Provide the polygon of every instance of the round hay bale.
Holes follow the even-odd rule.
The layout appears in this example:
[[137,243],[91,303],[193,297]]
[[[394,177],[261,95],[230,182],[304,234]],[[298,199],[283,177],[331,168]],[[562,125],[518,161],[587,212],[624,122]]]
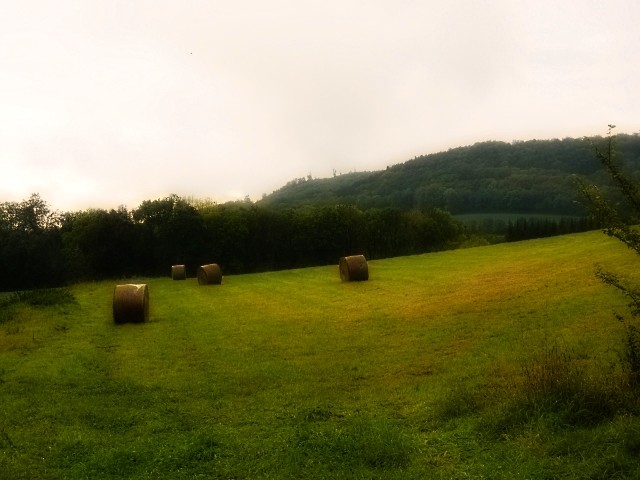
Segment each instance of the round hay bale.
[[355,255],[353,256],[341,257],[339,263],[340,276],[342,281],[363,281],[368,280],[369,276],[368,271],[368,265],[364,255]]
[[186,280],[186,269],[185,265],[173,265],[171,271],[171,276],[173,280]]
[[133,323],[140,323],[148,321],[149,301],[149,296],[147,284],[125,284],[123,285],[118,285],[114,288],[113,301],[113,319],[116,324]]
[[197,273],[197,277],[199,285],[217,284],[221,284],[222,280],[222,273],[220,267],[216,264],[208,264],[199,267]]

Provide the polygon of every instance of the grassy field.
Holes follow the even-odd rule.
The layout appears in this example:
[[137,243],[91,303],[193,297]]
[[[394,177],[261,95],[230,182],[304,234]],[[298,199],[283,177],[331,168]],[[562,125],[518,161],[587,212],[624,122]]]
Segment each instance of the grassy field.
[[221,286],[199,286],[195,278],[175,282],[168,278],[132,279],[150,286],[150,322],[114,326],[111,315],[113,285],[133,280],[86,283],[71,287],[75,301],[45,307],[22,301],[4,305],[0,321],[0,479],[191,478],[373,478],[396,479],[461,478],[640,478],[640,426],[637,396],[623,388],[625,375],[620,365],[625,330],[612,313],[626,313],[626,299],[593,277],[596,264],[640,282],[634,253],[598,232],[369,262],[368,282],[341,283],[337,266],[225,277]]

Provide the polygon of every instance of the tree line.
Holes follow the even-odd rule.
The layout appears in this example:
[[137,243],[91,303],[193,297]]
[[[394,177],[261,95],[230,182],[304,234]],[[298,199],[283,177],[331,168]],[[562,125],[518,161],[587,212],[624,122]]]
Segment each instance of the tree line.
[[22,202],[7,202],[0,204],[0,262],[3,266],[3,274],[0,278],[0,290],[4,291],[53,286],[83,280],[168,275],[172,264],[185,264],[189,275],[194,276],[197,266],[208,263],[218,263],[226,275],[332,264],[344,255],[363,254],[370,259],[423,253],[454,247],[464,235],[464,228],[445,211],[435,208],[405,211],[396,208],[362,209],[351,205],[311,206],[287,209],[275,209],[246,201],[217,204],[213,202],[187,200],[176,195],[145,201],[137,208],[99,209],[62,213],[55,211],[36,193]]
[[531,217],[527,218],[522,217],[508,223],[505,238],[506,242],[511,242],[537,238],[542,238],[578,232],[582,232],[596,229],[600,227],[600,222],[588,216],[577,218],[564,218],[556,219],[544,218],[540,219]]
[[[512,142],[487,141],[414,158],[379,171],[351,173],[327,178],[301,178],[264,197],[259,203],[282,208],[310,204],[325,204],[348,203],[365,209],[389,206],[404,209],[418,209],[426,207],[437,207],[448,211],[455,215],[477,213],[502,213],[580,216],[588,214],[588,209],[575,200],[580,200],[575,183],[575,174],[593,183],[605,184],[606,176],[594,158],[590,142],[584,139],[566,138],[565,139],[535,140]],[[619,134],[616,138],[618,152],[630,173],[635,176],[640,175],[640,135]],[[589,141],[604,142],[603,137],[595,137]]]

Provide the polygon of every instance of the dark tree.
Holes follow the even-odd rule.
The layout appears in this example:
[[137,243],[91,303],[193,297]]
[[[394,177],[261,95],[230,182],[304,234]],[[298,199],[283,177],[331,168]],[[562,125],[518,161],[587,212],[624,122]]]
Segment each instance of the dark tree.
[[141,248],[131,214],[123,206],[117,210],[108,211],[99,209],[86,211],[68,215],[63,224],[63,243],[68,266],[73,272],[75,278],[81,279],[85,278],[92,279],[129,276],[144,273],[140,261]]
[[46,202],[37,194],[32,194],[29,199],[19,202],[7,202],[0,204],[0,263],[3,267],[3,274],[0,280],[0,290],[13,290],[57,286],[62,284],[69,278],[62,252],[60,228],[60,215],[56,212],[51,211]]
[[195,207],[177,195],[171,195],[165,198],[151,201],[144,201],[138,208],[133,211],[133,219],[141,228],[141,234],[147,255],[144,264],[156,274],[166,274],[172,264],[186,264],[188,269],[195,269],[202,243],[204,231],[202,219]]

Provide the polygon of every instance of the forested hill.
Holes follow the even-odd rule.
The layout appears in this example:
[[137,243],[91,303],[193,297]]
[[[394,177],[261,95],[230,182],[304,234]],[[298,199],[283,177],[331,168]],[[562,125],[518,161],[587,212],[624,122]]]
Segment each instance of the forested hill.
[[[323,179],[304,178],[296,179],[262,199],[259,203],[277,208],[292,207],[310,204],[352,204],[361,208],[394,207],[404,209],[438,207],[446,209],[454,214],[473,213],[533,213],[575,215],[584,214],[583,208],[576,201],[575,175],[600,184],[606,183],[606,179],[594,153],[594,147],[583,139],[563,139],[522,141],[510,143],[490,141],[452,149],[445,152],[421,156],[381,171],[350,173]],[[640,179],[640,135],[619,134],[615,138],[615,153],[627,172]],[[605,148],[606,139],[599,137],[592,142]]]

